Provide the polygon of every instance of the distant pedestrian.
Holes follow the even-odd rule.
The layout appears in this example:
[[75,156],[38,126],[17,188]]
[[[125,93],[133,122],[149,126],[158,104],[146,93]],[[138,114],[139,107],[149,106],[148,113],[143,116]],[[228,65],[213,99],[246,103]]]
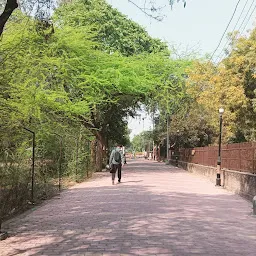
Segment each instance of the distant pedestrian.
[[120,184],[121,180],[121,175],[122,167],[124,164],[124,158],[123,153],[121,149],[122,147],[121,145],[117,145],[115,149],[112,150],[109,161],[109,165],[111,169],[112,177],[112,185],[116,184],[115,183],[115,179],[116,171],[118,171],[118,181]]

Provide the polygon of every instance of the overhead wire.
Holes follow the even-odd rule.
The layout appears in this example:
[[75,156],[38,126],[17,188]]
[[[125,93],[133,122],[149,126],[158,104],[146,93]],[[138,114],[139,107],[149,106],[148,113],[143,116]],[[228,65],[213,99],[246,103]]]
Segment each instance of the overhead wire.
[[[247,5],[249,1],[250,0],[247,0],[245,3],[241,12],[233,29],[231,33],[232,34],[233,34],[242,16]],[[226,42],[221,51],[216,60],[217,64],[219,61],[220,60],[221,60],[225,54],[225,52],[223,52],[227,46],[230,41],[230,38],[228,38]]]
[[238,31],[240,31],[249,13],[252,7],[254,2],[256,1],[254,0],[253,0],[244,18],[238,29]]
[[238,6],[241,0],[238,0],[238,1],[231,17],[227,26],[226,27],[226,28],[223,34],[222,35],[222,36],[216,48],[212,54],[210,60],[211,61],[214,55],[218,49],[221,44],[222,41],[231,22],[233,19],[236,12]]
[[[243,34],[244,31],[248,24],[251,19],[252,16],[256,9],[256,3],[253,9],[252,8],[253,6],[253,4],[255,0],[253,0],[243,20],[238,29],[240,35]],[[219,56],[216,62],[218,63],[223,57],[225,55],[225,51],[221,56]],[[245,21],[246,21],[246,22],[242,30],[241,29],[241,28],[243,25]],[[225,45],[222,50],[223,51],[225,47]],[[238,34],[236,37],[237,40],[238,36]],[[248,15],[249,13],[251,14],[249,16]],[[233,30],[232,33],[234,32]],[[252,11],[250,10],[252,9],[252,10]],[[248,16],[248,17],[249,18],[246,17]],[[247,20],[245,19],[247,18]],[[251,13],[250,12],[251,11]]]
[[247,26],[249,22],[250,21],[253,14],[256,9],[256,3],[250,15],[247,20],[246,24],[245,25],[241,31],[240,35],[241,34],[242,34]]

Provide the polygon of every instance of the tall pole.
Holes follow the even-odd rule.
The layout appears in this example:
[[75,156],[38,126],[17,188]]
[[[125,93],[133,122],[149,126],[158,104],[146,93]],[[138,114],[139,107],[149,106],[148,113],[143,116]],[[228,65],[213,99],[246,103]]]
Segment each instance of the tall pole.
[[58,182],[59,192],[61,189],[61,183],[62,169],[61,171],[62,167],[62,155],[63,141],[62,142],[63,138],[61,135],[60,135],[56,133],[53,134],[57,135],[60,139],[60,144],[59,155],[60,153],[59,158],[59,163],[58,178]]
[[76,138],[76,160],[75,164],[76,168],[76,174],[75,172],[76,177],[76,181],[78,181],[77,174],[78,176],[78,146],[79,146],[78,142],[78,138]]
[[145,136],[144,133],[144,118],[145,120],[144,116],[142,119],[143,123],[143,135],[142,140],[143,138],[142,142],[143,144],[143,148],[142,149],[144,154],[145,149],[145,145],[144,136]]
[[33,132],[33,136],[32,149],[33,147],[32,152],[32,170],[31,177],[32,183],[31,198],[32,202],[34,202],[34,185],[35,169],[34,171],[35,165],[35,132]]
[[217,175],[216,182],[216,186],[221,186],[221,148],[222,132],[222,114],[224,113],[224,109],[222,108],[220,108],[219,111],[219,136],[218,151],[217,168]]
[[167,148],[166,149],[167,161],[169,161],[169,116],[167,113]]
[[31,177],[31,202],[34,203],[34,185],[35,169],[34,171],[35,163],[35,132],[25,127],[24,128],[25,130],[31,133],[32,133],[32,160]]
[[175,147],[176,149],[175,152],[176,150],[175,154],[175,158],[176,166],[178,167],[179,153],[179,130],[177,130],[176,141],[176,146]]
[[[169,111],[168,113],[169,109],[169,99],[167,102],[167,143],[166,143],[167,145],[166,152],[168,164],[169,164]],[[169,96],[169,89],[168,87],[167,92],[168,98]],[[173,77],[172,76],[171,74],[169,78]]]
[[219,142],[218,155],[218,159],[217,164],[220,165],[221,165],[221,147],[222,133],[222,115],[220,115],[220,125],[219,130],[220,128],[219,133]]
[[60,143],[60,149],[59,164],[59,173],[58,174],[59,178],[58,176],[59,180],[59,192],[61,189],[61,183],[62,169],[61,171],[62,165],[62,138],[61,136]]
[[90,156],[89,152],[90,154],[90,141],[88,141],[87,148],[88,155],[87,153],[86,158],[86,166],[87,174],[86,172],[87,176],[88,179],[89,175],[89,167],[91,170],[90,166],[91,168],[91,162],[89,165]]
[[155,156],[154,145],[154,112],[153,110],[152,117],[152,141],[153,139],[152,146],[153,144],[152,156],[153,160],[155,160]]

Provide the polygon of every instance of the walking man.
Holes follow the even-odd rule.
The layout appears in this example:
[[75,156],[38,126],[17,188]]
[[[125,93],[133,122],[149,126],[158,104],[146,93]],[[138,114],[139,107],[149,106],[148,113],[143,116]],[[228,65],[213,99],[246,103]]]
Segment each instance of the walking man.
[[117,170],[118,172],[118,181],[120,184],[121,180],[121,171],[122,167],[124,164],[124,158],[123,153],[121,149],[122,147],[121,145],[117,145],[115,149],[112,150],[109,161],[109,164],[112,170],[111,172],[112,174],[112,185],[114,185],[115,178],[116,172]]

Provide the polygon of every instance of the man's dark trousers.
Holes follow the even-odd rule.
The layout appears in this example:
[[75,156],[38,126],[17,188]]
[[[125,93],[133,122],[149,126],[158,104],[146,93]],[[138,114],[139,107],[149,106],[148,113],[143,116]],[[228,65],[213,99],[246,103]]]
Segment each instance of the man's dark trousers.
[[116,179],[115,178],[115,176],[117,170],[118,172],[118,180],[120,183],[121,179],[121,170],[122,164],[113,164],[113,169],[115,172],[113,173],[112,174],[112,180]]

